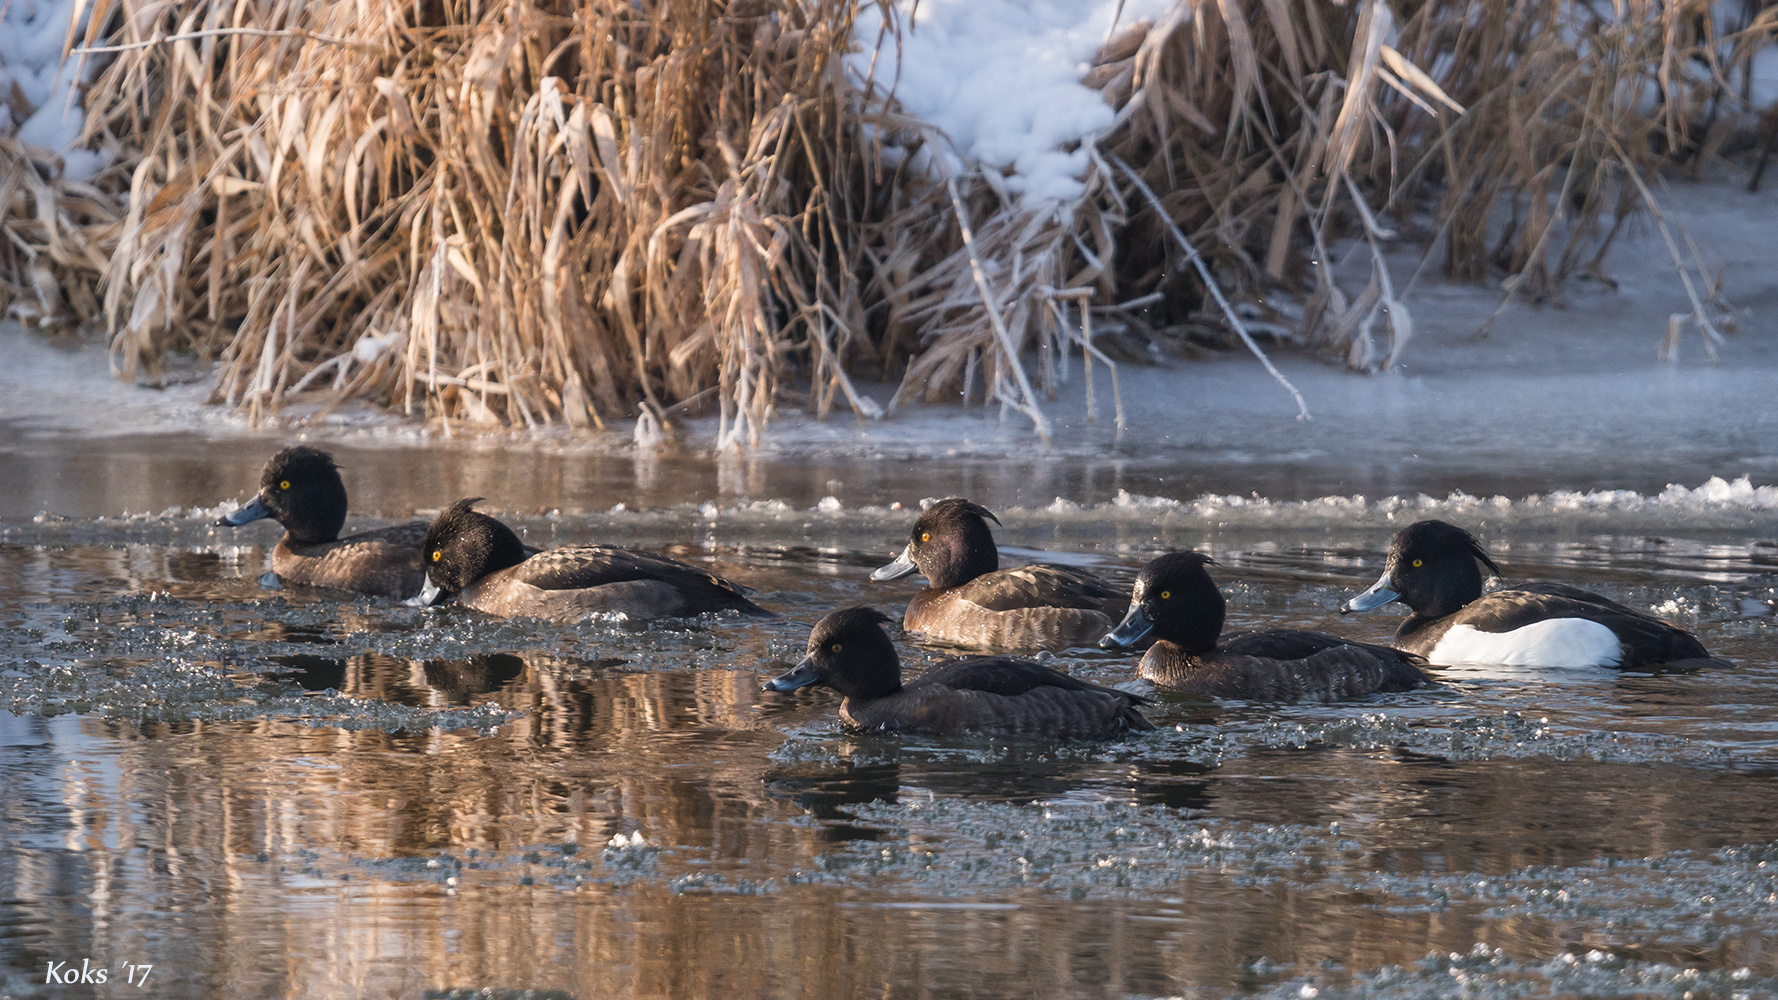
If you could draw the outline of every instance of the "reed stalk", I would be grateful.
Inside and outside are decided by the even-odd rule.
[[[117,151],[114,166],[86,183],[61,180],[55,157],[0,137],[0,297],[22,318],[104,323],[122,377],[154,380],[172,350],[216,361],[213,399],[262,418],[303,393],[367,399],[454,428],[636,425],[640,442],[664,441],[678,415],[714,408],[720,447],[751,447],[779,406],[882,416],[855,378],[900,378],[890,409],[914,400],[998,403],[1047,426],[1039,396],[1053,394],[1068,352],[1088,349],[1102,361],[1242,343],[1265,356],[1256,334],[1369,371],[1393,364],[1413,330],[1384,254],[1402,238],[1429,240],[1452,279],[1506,281],[1515,295],[1542,301],[1578,271],[1594,271],[1661,169],[1718,159],[1745,138],[1753,111],[1735,82],[1778,18],[1752,8],[1737,31],[1721,31],[1705,3],[1459,3],[1454,0],[1179,0],[1159,19],[1120,26],[1085,77],[1117,113],[1112,127],[1084,141],[1093,165],[1073,205],[1024,205],[993,165],[922,169],[919,149],[948,141],[895,102],[891,77],[848,67],[858,0],[449,0],[410,4],[333,0],[100,0],[76,55],[106,62],[86,96],[88,145]],[[1341,288],[1328,249],[1352,234],[1373,263],[1365,289]],[[1695,320],[1714,335],[1712,305],[1695,289]],[[1069,323],[1090,309],[1097,346]]]

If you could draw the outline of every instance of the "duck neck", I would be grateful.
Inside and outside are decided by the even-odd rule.
[[[485,575],[517,565],[529,558],[523,543],[513,531],[502,523],[490,518],[496,530],[489,537],[487,550],[481,561],[482,571],[479,575]]]
[[[1411,619],[1437,619],[1453,614],[1482,596],[1483,580],[1478,564],[1472,559],[1465,559],[1461,565],[1448,574],[1442,573],[1430,581],[1430,586],[1409,605],[1414,613]]]

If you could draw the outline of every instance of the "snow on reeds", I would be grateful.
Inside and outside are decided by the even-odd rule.
[[[1661,163],[1715,156],[1745,117],[1734,82],[1771,21],[1735,33],[1705,5],[1274,0],[1112,0],[1079,83],[1100,94],[1104,120],[1074,140],[1033,127],[1038,147],[1001,159],[918,114],[920,19],[935,33],[958,0],[860,4],[850,0],[434,0],[401,5],[367,0],[99,0],[84,32],[61,32],[87,77],[83,142],[51,149],[0,136],[0,290],[16,315],[106,322],[120,374],[152,378],[172,349],[218,360],[214,398],[261,416],[305,389],[371,399],[452,425],[591,426],[634,419],[640,441],[670,434],[675,414],[715,406],[723,445],[752,443],[776,406],[879,415],[851,379],[901,374],[895,401],[964,399],[1013,407],[1044,429],[1043,400],[1076,351],[1100,361],[1225,343],[1262,351],[1256,333],[1374,371],[1396,359],[1413,326],[1381,247],[1399,231],[1429,239],[1454,278],[1507,278],[1513,294],[1538,298],[1600,259]],[[1364,289],[1336,284],[1326,248],[1355,233],[1374,260]],[[1707,279],[1693,319],[1709,328]]]

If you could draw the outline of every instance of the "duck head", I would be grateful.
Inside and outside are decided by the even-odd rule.
[[[1129,610],[1122,622],[1099,641],[1102,648],[1129,648],[1150,637],[1171,642],[1192,654],[1214,650],[1225,620],[1226,602],[1205,568],[1215,560],[1194,551],[1162,555],[1144,567],[1133,586]]]
[[[260,489],[251,501],[235,511],[220,518],[217,523],[224,526],[238,526],[266,518],[274,519],[284,527],[291,541],[300,544],[315,544],[336,540],[346,518],[347,494],[331,454],[305,445],[298,445],[282,449],[269,460],[262,473]]]
[[[980,505],[962,498],[948,498],[937,502],[923,512],[915,522],[904,550],[894,561],[871,574],[871,579],[879,582],[902,578],[917,570],[926,576],[931,587],[939,589],[954,587],[998,569],[998,551],[986,521],[999,522],[993,513]]]
[[[443,603],[483,576],[523,562],[527,556],[524,545],[512,530],[494,518],[472,509],[482,498],[471,498],[459,501],[441,513],[429,526],[422,549],[426,578],[422,593],[407,603],[423,607]]]
[[[1483,580],[1478,563],[1486,565],[1497,576],[1501,572],[1480,542],[1466,530],[1440,520],[1424,520],[1408,526],[1394,536],[1387,552],[1383,574],[1369,589],[1341,604],[1340,613],[1365,612],[1399,599],[1417,614],[1435,617],[1451,614],[1482,596]]]
[[[785,692],[812,685],[827,685],[850,699],[869,700],[886,696],[901,689],[898,653],[882,626],[889,618],[872,607],[850,607],[833,612],[821,619],[811,631],[804,658],[792,669],[764,684],[763,690]]]

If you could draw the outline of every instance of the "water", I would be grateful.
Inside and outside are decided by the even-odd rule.
[[[783,619],[548,625],[260,586],[275,528],[212,529],[218,503],[246,495],[271,442],[120,439],[100,443],[29,439],[0,454],[0,710],[0,992],[10,996],[500,996],[1105,997],[1762,996],[1778,992],[1778,495],[1745,482],[1641,493],[1515,492],[1519,477],[1416,481],[1384,500],[1330,469],[1260,489],[1212,469],[1116,460],[656,462],[552,451],[338,449],[362,527],[481,494],[535,545],[604,539],[664,551],[749,583]],[[1693,674],[1453,670],[1432,690],[1332,706],[1275,707],[1160,698],[1153,736],[1098,744],[855,736],[838,729],[831,693],[761,694],[759,683],[799,656],[809,622],[849,602],[899,608],[919,581],[873,586],[865,576],[898,549],[919,498],[965,491],[1001,511],[1008,558],[1060,558],[1126,577],[1158,550],[1193,546],[1216,554],[1233,626],[1309,626],[1376,640],[1394,630],[1389,615],[1340,619],[1338,600],[1372,580],[1389,533],[1423,515],[1477,526],[1512,574],[1578,583],[1685,623],[1737,668]],[[1129,658],[1085,653],[1054,662],[1100,683],[1129,683]],[[46,971],[83,965],[110,970],[104,986],[45,984]]]

